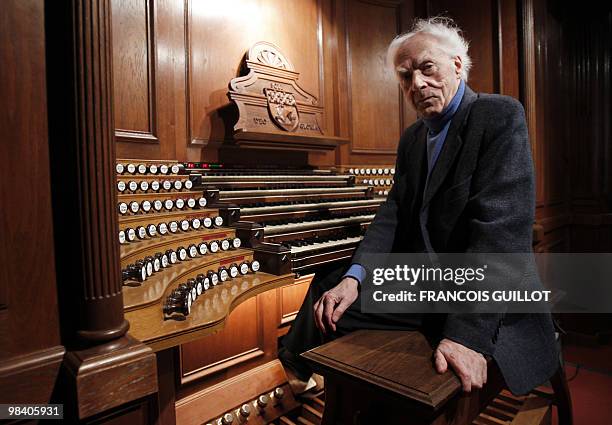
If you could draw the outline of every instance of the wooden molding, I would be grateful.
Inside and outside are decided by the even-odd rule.
[[[149,143],[159,143],[159,139],[152,133],[148,132],[141,132],[126,130],[115,130],[115,138],[117,142],[126,142]]]
[[[65,347],[57,346],[4,360],[0,366],[0,403],[49,403],[55,386],[65,352]]]

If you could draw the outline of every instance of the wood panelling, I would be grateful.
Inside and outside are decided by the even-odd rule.
[[[227,83],[238,74],[238,68],[245,53],[257,41],[267,41],[277,45],[300,73],[300,84],[307,91],[322,101],[323,88],[321,59],[322,47],[318,36],[320,29],[318,1],[289,2],[280,0],[234,0],[219,2],[202,2],[189,0],[187,4],[187,35],[188,73],[187,88],[189,143],[206,145],[210,142],[222,142],[225,138],[225,128],[218,111],[230,103],[227,97]]]
[[[199,379],[206,385],[228,378],[271,360],[276,357],[276,330],[278,314],[276,290],[270,290],[244,302],[229,315],[224,329],[217,333],[200,340],[181,345],[180,350],[181,366],[181,382],[185,384]],[[193,391],[184,387],[183,393]]]
[[[3,136],[0,151],[3,162],[0,172],[0,201],[3,206],[2,218],[0,226],[2,237],[0,253],[5,262],[0,273],[0,360],[4,362],[10,357],[59,345],[59,327],[55,281],[55,274],[49,162],[45,65],[44,1],[35,0],[3,2],[0,17],[0,58],[3,65],[0,69],[0,126]]]
[[[300,308],[307,292],[314,275],[307,275],[295,280],[296,281],[294,285],[284,287],[279,289],[279,309],[280,317],[279,324],[284,324],[293,320]]]
[[[497,51],[498,57],[500,79],[497,85],[500,93],[519,99],[520,95],[518,66],[519,62],[518,30],[517,13],[517,5],[515,0],[497,0],[496,4],[498,25],[498,35],[499,39],[497,44],[498,48]]]
[[[125,158],[168,159],[187,160],[185,90],[186,61],[185,48],[185,6],[183,1],[173,0],[156,0],[124,1],[114,0],[112,5],[114,96],[114,105],[116,122],[117,156]]]
[[[472,59],[472,69],[469,76],[469,83],[473,90],[478,92],[495,93],[498,86],[498,57],[496,53],[499,36],[497,10],[493,8],[491,0],[483,0],[471,1],[468,8],[465,3],[449,0],[427,0],[427,11],[429,16],[444,15],[452,18],[463,31],[463,35],[470,43],[469,55]]]
[[[118,138],[126,140],[142,140],[157,141],[155,134],[155,80],[153,70],[154,65],[153,34],[152,28],[153,22],[153,0],[112,0],[113,62],[113,72],[116,77],[114,81],[114,112],[115,126]]]
[[[227,320],[225,330],[204,339],[181,345],[181,363],[183,374],[183,379],[188,379],[190,375],[209,369],[208,373],[218,370],[217,366],[223,363],[245,360],[263,354],[263,329],[262,316],[258,305],[257,298],[252,298],[244,302],[231,313]],[[228,367],[227,363],[223,367]]]
[[[400,89],[394,74],[386,64],[386,50],[389,43],[399,33],[400,9],[398,5],[360,1],[347,2],[346,13],[347,31],[348,73],[350,84],[350,112],[352,153],[387,154],[395,154],[399,137],[403,128]]]

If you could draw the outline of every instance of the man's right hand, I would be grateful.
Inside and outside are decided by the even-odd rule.
[[[328,331],[336,331],[336,324],[346,310],[358,297],[358,281],[351,277],[345,277],[339,284],[332,289],[324,293],[321,297],[314,305],[314,310],[315,322],[318,328],[324,333]]]

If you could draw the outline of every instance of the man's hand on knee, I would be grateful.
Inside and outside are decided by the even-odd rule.
[[[483,387],[487,380],[487,361],[483,355],[451,340],[445,338],[439,344],[434,354],[435,367],[438,373],[445,373],[449,365],[453,369],[461,381],[464,392],[469,392],[474,388],[478,389]]]
[[[321,297],[314,305],[314,310],[315,322],[318,328],[324,333],[336,330],[336,324],[346,310],[358,297],[358,283],[353,277],[346,277],[336,286],[330,290],[325,292]]]

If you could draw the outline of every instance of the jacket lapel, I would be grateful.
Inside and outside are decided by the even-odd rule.
[[[410,200],[410,206],[409,211],[413,211],[416,202],[421,199],[424,183],[423,179],[425,178],[423,170],[424,162],[426,158],[425,152],[426,148],[426,137],[427,131],[425,126],[421,123],[420,127],[416,129],[411,145],[407,151],[406,156],[406,163],[407,169],[406,174],[406,183],[410,191],[406,199]]]
[[[422,209],[425,209],[431,201],[433,197],[440,187],[448,173],[454,160],[461,148],[463,141],[460,135],[462,129],[468,116],[471,104],[476,100],[477,96],[466,84],[464,95],[461,103],[452,120],[442,149],[428,181],[423,200]]]

